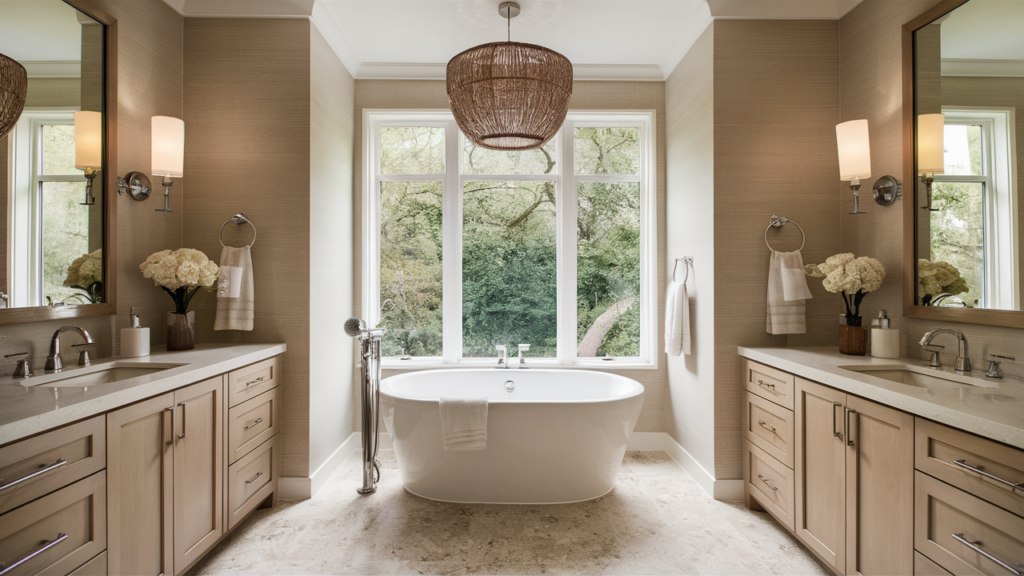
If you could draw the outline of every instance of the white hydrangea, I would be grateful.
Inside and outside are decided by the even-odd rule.
[[[80,288],[87,291],[93,284],[102,282],[102,249],[98,249],[91,253],[85,254],[74,260],[67,270],[67,274],[63,284],[68,287]]]
[[[219,266],[213,262],[201,251],[187,248],[183,248],[175,251],[165,250],[150,255],[140,266],[140,270],[145,278],[153,280],[155,285],[163,287],[172,292],[182,287],[191,288],[202,287],[210,290],[216,283],[219,270]]]
[[[854,294],[858,292],[870,293],[877,290],[881,285],[885,277],[885,268],[878,260],[868,257],[856,257],[851,253],[842,253],[830,257],[822,264],[805,266],[806,274],[816,277],[824,277],[823,284],[824,288],[833,293]]]

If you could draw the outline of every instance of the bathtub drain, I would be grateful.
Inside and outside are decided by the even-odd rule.
[[[513,381],[509,380],[505,382],[504,387],[507,392],[511,393],[515,390],[515,385]]]

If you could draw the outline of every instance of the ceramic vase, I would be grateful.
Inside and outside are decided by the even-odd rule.
[[[169,312],[167,314],[167,351],[173,351],[192,350],[195,346],[195,311],[189,311],[184,314]]]
[[[850,318],[845,318],[845,323],[841,323],[839,327],[839,350],[841,354],[861,356],[866,355],[867,345],[867,328],[861,325],[863,320],[859,317],[852,317]]]

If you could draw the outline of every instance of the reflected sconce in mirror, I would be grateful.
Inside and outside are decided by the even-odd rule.
[[[84,201],[81,205],[92,206],[96,203],[92,193],[93,183],[102,165],[102,113],[93,111],[80,111],[74,113],[75,141],[75,168],[83,170],[87,181]]]
[[[844,122],[836,126],[836,131],[839,161],[840,177],[841,181],[849,181],[854,194],[854,208],[851,214],[861,214],[866,213],[859,210],[859,197],[860,179],[869,177],[871,173],[871,163],[868,119],[861,119]]]
[[[934,175],[944,173],[944,114],[922,114],[917,117],[917,172],[926,189],[926,205],[921,207],[923,210],[939,211],[932,207],[932,186]]]
[[[169,191],[172,184],[170,177],[183,177],[184,145],[184,124],[182,119],[164,116],[153,116],[151,120],[152,138],[151,165],[151,173],[155,176],[161,176],[164,189],[164,208],[155,210],[162,212],[173,212],[169,207]]]
[[[22,114],[27,94],[28,81],[26,69],[18,62],[0,53],[0,139],[4,138],[14,127]]]

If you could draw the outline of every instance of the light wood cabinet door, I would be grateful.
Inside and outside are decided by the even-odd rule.
[[[110,576],[131,575],[173,575],[172,548],[173,538],[172,521],[173,485],[174,393],[169,393],[108,413],[107,418],[108,552],[108,572]]]
[[[846,394],[797,377],[795,384],[796,432],[795,451],[796,477],[795,520],[797,537],[839,573],[845,572],[846,550],[845,523],[846,505],[845,474],[846,458],[845,436],[842,429]]]
[[[847,396],[843,425],[846,441],[846,574],[880,575],[911,574],[914,569],[913,545],[914,457],[914,418],[909,414],[854,396]]]
[[[218,377],[174,391],[176,430],[173,454],[174,466],[173,496],[174,500],[174,574],[181,573],[215,544],[223,532],[223,466],[224,434],[222,420],[224,393],[223,377]]]

